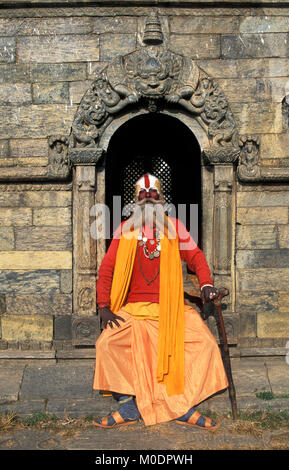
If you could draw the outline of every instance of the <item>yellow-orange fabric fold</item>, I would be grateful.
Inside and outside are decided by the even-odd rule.
[[[185,355],[185,387],[184,394],[168,396],[166,386],[157,381],[159,323],[156,318],[143,320],[139,318],[139,312],[149,314],[155,310],[157,316],[159,309],[159,304],[145,302],[142,306],[139,302],[126,304],[118,313],[125,321],[120,323],[120,327],[105,328],[96,342],[96,357],[93,387],[96,390],[106,390],[136,397],[136,402],[145,425],[152,425],[176,419],[185,414],[192,406],[196,406],[212,395],[228,386],[228,382],[217,342],[197,311],[185,305],[185,339],[184,343]]]
[[[121,235],[119,246],[117,253],[111,289],[111,309],[115,314],[120,309],[126,299],[132,274],[137,245],[137,240],[138,230],[136,231],[127,232]]]
[[[165,235],[161,241],[160,273],[159,324],[158,359],[157,378],[158,382],[166,385],[168,395],[182,394],[184,390],[184,298],[182,270],[178,238],[169,238]]]

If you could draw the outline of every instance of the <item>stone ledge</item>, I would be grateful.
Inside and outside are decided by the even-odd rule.
[[[102,398],[100,395],[94,398],[76,399],[75,400],[69,399],[60,399],[48,400],[46,409],[46,413],[55,415],[59,417],[63,417],[67,415],[74,418],[91,415],[91,414],[104,416],[109,414],[115,410],[115,400],[112,398]]]
[[[94,347],[92,348],[76,349],[70,350],[66,350],[64,349],[55,351],[56,358],[59,359],[76,359],[74,360],[81,359],[95,359],[95,349]]]
[[[249,176],[242,173],[238,171],[238,177],[239,181],[249,183],[266,183],[289,182],[289,168],[283,167],[285,168],[273,168],[259,167],[259,169],[255,176]]]
[[[34,351],[28,350],[29,351],[21,350],[1,350],[0,353],[0,359],[36,359],[36,360],[41,359],[55,359],[56,355],[56,352],[54,351],[32,350]]]
[[[20,182],[27,181],[31,182],[36,181],[65,181],[69,179],[70,175],[70,169],[66,166],[62,172],[57,172],[57,166],[49,165],[45,167],[6,167],[1,167],[1,171],[0,182],[7,183],[7,181],[14,182]]]
[[[14,413],[21,418],[25,418],[32,415],[34,413],[41,412],[45,413],[45,407],[46,403],[45,400],[29,400],[25,401],[17,401],[12,403],[0,404],[0,414],[9,413]]]
[[[52,6],[50,6],[51,0],[40,0],[39,2],[35,2],[35,0],[3,0],[1,3],[2,7],[7,7],[5,8],[16,6],[31,5],[37,7],[44,5],[53,8],[58,8],[62,5],[66,7],[71,6],[78,6],[80,5],[85,6],[94,5],[92,6],[114,5],[118,6],[122,4],[126,5],[131,4],[135,6],[147,5],[151,5],[155,6],[160,5],[166,5],[166,4],[179,6],[180,5],[199,5],[197,4],[207,5],[211,7],[215,4],[219,7],[221,3],[225,7],[234,4],[240,5],[240,3],[247,5],[258,5],[262,6],[267,5],[287,5],[287,0],[238,0],[223,0],[219,1],[209,0],[136,0],[98,0],[94,1],[88,0],[54,0]]]
[[[53,362],[50,364],[60,361],[64,364],[67,362],[72,363],[77,363],[77,360],[95,360],[95,347],[91,348],[75,349],[59,349],[46,351],[40,350],[25,350],[13,349],[0,350],[0,360],[11,360],[15,359],[23,360],[21,359],[27,360],[32,359],[36,366],[40,359],[46,359]],[[255,347],[229,346],[230,358],[263,357],[285,357],[289,351],[287,347]]]
[[[286,356],[287,353],[288,355],[288,348],[282,347],[274,347],[270,348],[270,347],[266,348],[266,347],[262,348],[254,347],[250,348],[248,347],[244,348],[240,347],[240,357],[250,357],[250,356],[254,357],[258,356],[258,357],[262,356],[266,357],[267,356]]]

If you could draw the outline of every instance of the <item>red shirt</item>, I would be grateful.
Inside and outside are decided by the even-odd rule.
[[[143,246],[139,246],[139,241],[137,247],[138,252],[135,257],[133,270],[130,285],[126,303],[131,302],[159,302],[159,276],[158,272],[160,264],[160,256],[150,260],[145,256]],[[200,287],[207,284],[213,285],[208,265],[203,252],[198,247],[181,221],[177,219],[170,218],[176,227],[179,238],[180,257],[187,263],[189,269],[197,275],[199,281]],[[117,231],[103,260],[99,270],[99,275],[97,283],[97,301],[98,305],[110,305],[110,294],[113,275],[121,228],[122,224]],[[152,228],[144,227],[143,232],[147,238],[146,245],[150,253],[156,249],[156,240]],[[150,240],[154,240],[154,244],[150,244]]]

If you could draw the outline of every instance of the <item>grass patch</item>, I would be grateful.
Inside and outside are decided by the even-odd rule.
[[[278,429],[283,428],[289,429],[289,411],[287,410],[276,412],[274,412],[269,409],[265,411],[239,412],[239,416],[241,420],[246,421],[254,422],[255,425],[263,429],[270,430],[274,430]]]
[[[288,449],[289,429],[289,410],[278,412],[273,411],[268,408],[266,411],[239,411],[237,420],[233,420],[231,412],[227,413],[213,412],[206,410],[202,414],[212,418],[221,426],[216,430],[212,433],[216,441],[210,442],[209,438],[201,443],[200,449],[204,450],[208,449],[223,450],[283,450]],[[176,449],[181,449],[185,447],[176,447]],[[199,447],[191,447],[195,450]],[[232,438],[229,441],[228,437]]]
[[[68,416],[62,417],[58,417],[42,412],[36,412],[25,418],[21,418],[12,412],[4,415],[0,415],[0,433],[5,433],[27,428],[42,429],[54,432],[62,436],[72,436],[85,430],[94,429],[93,421],[96,417],[92,415],[78,418],[72,418]],[[268,409],[264,411],[239,411],[237,420],[233,420],[231,412],[224,414],[206,411],[205,415],[210,417],[225,428],[229,427],[231,433],[248,434],[258,437],[262,436],[263,432],[277,430],[289,431],[289,410],[277,412]],[[222,432],[222,427],[219,431]]]
[[[23,425],[29,427],[34,427],[41,426],[49,424],[53,424],[57,423],[58,419],[55,415],[50,415],[45,413],[45,412],[40,411],[34,413],[26,418],[23,419]]]
[[[235,433],[250,434],[256,437],[261,437],[264,431],[269,431],[280,430],[289,431],[289,410],[279,411],[280,412],[273,411],[268,408],[267,410],[257,411],[238,411],[238,420],[233,420],[232,413],[223,414],[214,412],[206,412],[205,414],[215,420],[219,424],[229,426],[231,431]]]
[[[271,400],[275,398],[274,394],[273,393],[268,391],[263,391],[265,392],[258,392],[256,393],[256,397],[261,399],[264,400]]]
[[[256,392],[255,396],[260,399],[265,400],[270,400],[280,398],[289,398],[289,394],[279,395],[275,395],[270,391],[264,391],[260,392]]]
[[[14,413],[7,413],[3,415],[0,415],[0,434],[15,431],[22,429],[44,429],[48,431],[52,431],[63,436],[73,435],[82,430],[91,429],[95,426],[92,423],[95,417],[91,415],[78,418],[72,418],[69,416],[59,417],[40,411],[33,413],[25,418],[21,418]]]
[[[18,425],[18,418],[15,413],[8,413],[4,415],[1,415],[0,418],[0,432],[6,432],[14,428]]]

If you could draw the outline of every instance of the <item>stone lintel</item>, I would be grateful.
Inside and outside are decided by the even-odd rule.
[[[259,170],[256,176],[247,176],[242,173],[238,172],[238,180],[247,183],[256,183],[289,182],[289,168],[284,167],[280,168],[269,168],[259,167]]]

